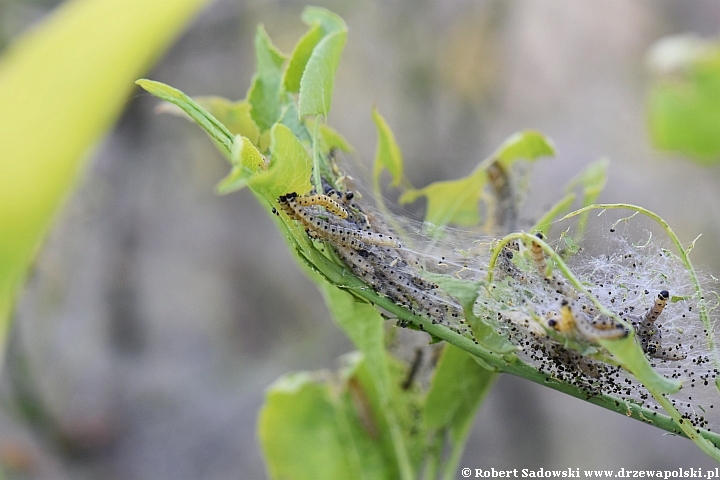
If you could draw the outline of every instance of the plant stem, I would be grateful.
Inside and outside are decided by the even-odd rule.
[[[434,480],[436,479],[443,452],[445,434],[445,430],[433,432],[432,440],[428,448],[429,452],[429,458],[426,464],[423,476],[425,480]]]
[[[465,448],[467,437],[470,433],[475,414],[468,415],[466,423],[457,430],[451,432],[451,440],[452,444],[450,457],[445,465],[444,470],[443,480],[452,480],[456,478],[458,466]],[[485,382],[484,387],[477,401],[475,408],[475,413],[480,408],[495,382],[498,376],[496,372],[485,370]]]
[[[415,477],[405,444],[404,439],[397,420],[391,407],[390,407],[385,400],[385,410],[384,414],[389,424],[390,433],[402,480],[413,480]]]
[[[320,194],[324,194],[324,190],[322,184],[322,178],[320,168],[320,157],[318,147],[319,126],[320,122],[319,117],[316,117],[316,121],[314,123],[312,144],[313,146],[313,181],[315,188],[316,193]]]

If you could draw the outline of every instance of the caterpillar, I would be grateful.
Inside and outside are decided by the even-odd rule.
[[[560,313],[551,315],[547,322],[549,326],[559,333],[566,334],[574,332],[579,333],[579,335],[589,341],[596,341],[600,339],[617,339],[626,337],[629,333],[628,329],[624,325],[606,317],[599,317],[591,318],[582,313],[575,315],[567,299],[563,299],[561,303]]]
[[[643,318],[644,321],[649,322],[655,322],[662,313],[666,305],[669,298],[669,292],[666,290],[662,290],[658,295],[658,296],[655,300],[654,304],[647,312]]]
[[[312,236],[328,240],[332,243],[336,242],[351,248],[362,248],[366,245],[395,248],[401,248],[400,244],[391,236],[380,233],[341,226],[321,218],[305,207],[298,203],[299,196],[294,192],[278,197],[278,202],[282,210],[286,212],[290,218],[301,222]]]
[[[666,307],[669,296],[668,290],[662,290],[655,299],[653,304],[642,317],[633,317],[631,320],[642,349],[647,355],[654,358],[668,360],[681,360],[686,358],[686,354],[680,350],[680,346],[668,347],[662,347],[662,327],[656,322]]]
[[[367,251],[361,249],[357,249],[344,245],[338,244],[333,246],[336,251],[345,264],[350,267],[354,274],[363,279],[368,283],[374,285],[372,278],[375,271],[372,265],[365,257],[367,255]]]
[[[321,206],[331,213],[343,219],[348,218],[348,211],[335,200],[329,196],[321,194],[316,194],[314,195],[298,196],[294,198],[295,202],[302,207],[317,206]]]
[[[532,241],[530,251],[531,260],[540,277],[557,293],[576,300],[579,297],[577,292],[560,276],[555,273],[549,273],[547,261],[542,247],[539,242]],[[539,239],[544,239],[543,234],[539,232],[534,235]]]
[[[502,278],[509,277],[523,284],[533,284],[534,280],[527,274],[513,263],[514,253],[512,249],[507,246],[506,245],[498,257],[497,264],[498,270],[500,274],[498,278]]]
[[[518,216],[516,197],[508,170],[498,160],[489,165],[486,172],[490,185],[492,188],[496,199],[496,203],[494,211],[494,220],[496,226],[510,230],[515,230]]]
[[[532,263],[540,276],[545,277],[547,273],[547,264],[544,252],[539,242],[532,241],[530,251]],[[543,234],[538,232],[534,235],[540,239],[544,239]]]

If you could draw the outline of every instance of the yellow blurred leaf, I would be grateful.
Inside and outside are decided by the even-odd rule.
[[[133,82],[155,61],[188,21],[207,0],[109,0],[102,1],[76,0],[65,3],[43,21],[8,47],[0,61],[0,210],[0,354],[1,358],[13,303],[26,272],[63,201],[71,191],[84,167],[90,150],[117,117],[134,87]]]

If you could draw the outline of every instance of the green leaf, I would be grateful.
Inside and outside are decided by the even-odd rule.
[[[372,113],[373,119],[376,125],[378,137],[378,143],[376,149],[373,172],[373,183],[378,186],[376,189],[379,195],[379,178],[384,168],[387,169],[391,176],[391,187],[398,187],[403,180],[403,160],[401,151],[389,126],[378,110],[374,107]]]
[[[347,27],[345,22],[342,17],[322,7],[309,6],[304,9],[301,17],[304,22],[309,25],[321,25],[326,32],[330,33],[338,31],[346,31]]]
[[[652,143],[659,149],[682,153],[701,163],[716,164],[720,161],[720,41],[703,41],[695,37],[680,36],[661,39],[650,52],[650,63],[657,72],[651,86],[648,101],[648,120]]]
[[[599,197],[606,184],[607,178],[607,169],[609,165],[609,160],[605,159],[600,159],[587,166],[582,172],[569,182],[566,188],[566,195],[548,210],[543,217],[539,219],[531,230],[534,232],[540,232],[547,236],[553,221],[568,210],[574,202],[577,197],[573,190],[579,189],[582,195],[581,208],[585,207],[594,203]],[[587,222],[588,215],[586,213],[579,216],[578,225],[576,229],[576,236],[582,236]]]
[[[301,79],[307,63],[315,47],[326,34],[325,30],[320,24],[316,24],[309,29],[297,43],[291,55],[289,63],[283,77],[283,84],[287,92],[299,93]]]
[[[310,191],[311,187],[309,179],[312,171],[312,162],[304,146],[288,127],[279,123],[274,125],[270,131],[270,144],[271,160],[268,169],[255,175],[247,182],[251,189],[273,203],[279,196],[289,192],[295,192],[302,195]]]
[[[349,394],[337,395],[333,386],[319,377],[304,372],[284,376],[275,382],[268,390],[265,403],[259,415],[258,434],[267,464],[269,477],[275,479],[291,478],[317,480],[344,478],[354,479],[389,478],[385,471],[382,453],[358,419]]]
[[[338,31],[346,31],[347,27],[343,19],[337,15],[323,8],[317,7],[307,7],[302,14],[302,18],[305,23],[311,27],[301,38],[296,45],[291,56],[290,61],[283,77],[283,81],[286,91],[295,93],[299,92],[301,84],[301,79],[307,64],[315,48],[318,44],[326,35]]]
[[[220,123],[226,127],[231,134],[244,136],[250,140],[256,146],[260,135],[259,129],[252,119],[251,113],[251,105],[245,100],[234,102],[223,97],[211,96],[202,96],[192,98],[195,102]],[[188,119],[193,120],[183,109],[173,103],[167,102],[161,104],[158,110],[162,113],[166,113]],[[228,155],[223,146],[219,147],[223,154]]]
[[[416,413],[421,407],[420,396],[411,391],[401,391],[400,385],[405,374],[398,362],[386,355],[391,368],[392,382],[395,386],[391,405],[382,400],[377,387],[377,382],[365,356],[357,351],[343,357],[344,365],[338,375],[331,375],[327,372],[308,373],[304,372],[286,375],[276,381],[268,390],[265,403],[259,415],[258,431],[270,478],[300,478],[327,479],[344,478],[373,480],[378,479],[392,480],[404,477],[394,455],[392,433],[389,411],[400,416],[402,434],[413,443],[413,462],[419,465],[423,459],[425,438],[423,426]],[[338,470],[344,468],[346,472],[338,476]]]
[[[482,189],[487,182],[486,171],[482,170],[458,180],[435,182],[421,189],[408,190],[401,195],[399,200],[401,204],[411,203],[421,196],[425,196],[427,200],[427,211],[424,219],[435,226],[444,226],[451,223],[463,226],[477,225],[480,219],[478,209]]]
[[[353,343],[365,357],[370,375],[380,403],[380,410],[384,416],[384,420],[387,424],[392,446],[398,467],[402,478],[413,478],[413,467],[409,457],[407,445],[391,403],[390,373],[385,351],[384,328],[384,321],[377,310],[371,304],[358,302],[354,296],[332,285],[325,283],[323,287],[323,292],[334,319],[341,327],[349,337]]]
[[[262,132],[268,130],[280,117],[282,110],[281,98],[282,80],[282,67],[286,58],[272,43],[263,26],[261,24],[256,31],[255,40],[255,51],[257,62],[257,70],[247,95],[247,100],[252,106],[251,117]]]
[[[65,199],[70,195],[87,164],[89,154],[126,106],[134,87],[133,82],[151,66],[207,0],[159,0],[152,2],[141,0],[109,0],[97,2],[75,0],[64,2],[49,15],[37,22],[3,51],[0,63],[0,186],[0,334],[0,359],[4,358],[3,350],[13,304],[31,264]]]
[[[337,150],[348,153],[354,151],[354,149],[345,138],[344,136],[334,129],[326,124],[321,123],[319,129],[321,145],[321,150],[326,154],[333,150]]]
[[[377,379],[370,369],[366,358],[362,357],[362,362],[357,362],[354,371],[349,365],[345,370],[353,373],[348,379],[348,390],[352,394],[356,409],[365,419],[364,423],[369,432],[376,432],[376,447],[382,452],[389,478],[396,479],[414,470],[419,472],[425,453],[426,437],[423,423],[417,414],[422,408],[425,394],[419,389],[413,388],[402,389],[402,385],[407,379],[409,366],[385,352],[390,378],[389,394],[390,402],[385,401],[376,387]],[[397,431],[402,438],[409,462],[414,467],[403,470],[403,466],[399,464],[395,451],[395,440],[394,436]]]
[[[423,416],[427,429],[442,429],[449,428],[453,437],[456,441],[460,440],[474,417],[477,409],[486,396],[493,384],[498,374],[481,367],[474,361],[471,355],[452,345],[446,345],[439,361],[426,400]]]
[[[286,107],[279,122],[291,129],[291,130],[298,139],[306,143],[311,143],[312,140],[308,130],[308,126],[300,120],[297,110],[297,106],[294,102],[290,102]]]
[[[202,97],[193,97],[196,102],[224,125],[234,135],[240,135],[248,139],[253,145],[257,146],[260,133],[259,129],[252,118],[251,111],[252,107],[247,100],[243,100],[235,102],[229,100],[221,97],[211,96],[206,96]]]
[[[445,465],[445,478],[455,478],[458,465],[465,447],[465,443],[477,411],[491,389],[498,374],[480,366],[471,355],[452,345],[446,345],[437,366],[426,400],[423,417],[427,429],[448,432],[451,443],[450,448],[450,456]]]
[[[232,149],[233,141],[233,136],[226,126],[191,98],[179,90],[162,83],[145,79],[140,79],[135,82],[145,90],[161,99],[171,103],[177,106],[193,119],[210,137],[217,141],[225,155],[229,155]]]
[[[561,252],[566,252],[573,255],[577,253],[581,250],[581,247],[575,240],[571,235],[566,232],[561,232],[560,238],[566,247],[560,247],[558,251]]]
[[[579,175],[569,182],[566,191],[569,192],[578,187],[581,189],[583,195],[582,200],[582,207],[595,203],[606,184],[607,178],[607,169],[610,163],[608,159],[600,159],[587,166]]]
[[[300,117],[311,115],[323,115],[326,119],[330,110],[334,84],[334,78],[347,37],[347,30],[334,32],[324,37],[315,47],[303,73],[300,84],[298,107]]]
[[[530,130],[526,130],[515,134],[508,138],[496,151],[491,158],[497,160],[505,167],[510,167],[515,161],[523,159],[533,161],[543,157],[554,156],[556,152],[553,142],[547,137],[538,131]]]
[[[231,161],[233,165],[231,171],[216,187],[217,194],[224,195],[236,191],[245,187],[256,173],[266,168],[265,159],[260,153],[250,140],[244,137],[236,136]]]
[[[327,155],[331,150],[338,150],[344,152],[352,152],[354,149],[343,135],[325,123],[320,121],[318,126],[319,134],[320,150]],[[309,117],[303,122],[306,124],[309,131],[313,131],[318,120],[313,117]]]
[[[463,226],[477,225],[480,220],[478,208],[482,195],[482,191],[488,180],[487,170],[494,162],[498,162],[507,170],[517,161],[522,159],[533,161],[545,156],[554,155],[555,151],[551,141],[539,132],[528,130],[514,134],[509,138],[489,157],[479,164],[469,176],[456,180],[435,182],[421,189],[409,189],[400,196],[400,204],[411,203],[421,196],[425,196],[428,202],[425,220],[437,226],[443,226],[451,223]]]
[[[385,359],[384,321],[378,312],[371,304],[359,302],[350,294],[326,283],[323,287],[323,292],[334,319],[345,332],[356,347],[366,358],[370,369],[379,381],[379,388],[384,391],[384,395],[387,396],[387,386],[389,382],[388,368]]]
[[[626,338],[615,340],[600,340],[599,343],[604,347],[621,363],[624,368],[632,373],[648,390],[667,394],[677,392],[682,386],[681,381],[666,378],[651,366],[647,358],[637,342],[636,342],[633,334]]]

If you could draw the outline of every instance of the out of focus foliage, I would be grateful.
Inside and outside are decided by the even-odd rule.
[[[649,97],[648,110],[648,119],[652,142],[660,149],[681,153],[701,163],[714,164],[720,162],[720,40],[703,41],[694,36],[676,36],[661,40],[652,49],[649,56],[650,67],[654,75]]]
[[[125,0],[87,1],[76,0],[65,3],[40,24],[19,38],[5,50],[0,62],[0,198],[0,354],[1,358],[15,299],[31,264],[62,203],[74,187],[87,162],[88,153],[119,115],[133,86],[133,80],[152,64],[207,0]]]

